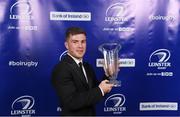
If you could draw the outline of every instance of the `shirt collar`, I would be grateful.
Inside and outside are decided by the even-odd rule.
[[[72,56],[71,54],[67,53],[76,63],[78,66],[81,61],[83,64],[83,60],[82,59],[80,60]]]

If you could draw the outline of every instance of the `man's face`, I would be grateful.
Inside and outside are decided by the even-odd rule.
[[[74,35],[71,35],[65,43],[65,47],[67,48],[69,54],[70,54],[74,57],[78,59],[82,59],[85,53],[86,49],[86,36],[83,34],[78,34]]]

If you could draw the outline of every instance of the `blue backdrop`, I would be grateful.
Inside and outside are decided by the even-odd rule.
[[[87,31],[87,51],[84,59],[90,63],[94,68],[99,80],[104,72],[99,61],[103,57],[98,48],[99,44],[110,42],[116,42],[121,44],[122,48],[119,53],[120,63],[120,71],[117,79],[121,81],[122,86],[118,88],[113,88],[112,92],[105,96],[103,100],[97,104],[97,115],[124,116],[166,116],[180,116],[179,104],[180,102],[180,71],[179,73],[180,65],[180,0],[90,0],[35,0],[0,0],[0,116],[23,115],[42,116],[55,115],[59,115],[61,109],[58,98],[50,82],[52,69],[54,66],[66,52],[64,45],[64,34],[67,27],[72,26],[79,26],[83,28]],[[116,100],[118,97],[120,100]]]

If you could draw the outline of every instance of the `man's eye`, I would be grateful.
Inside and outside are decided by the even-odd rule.
[[[77,41],[73,41],[73,43],[77,43]]]
[[[82,43],[86,43],[86,40],[85,40],[83,41],[82,42]]]

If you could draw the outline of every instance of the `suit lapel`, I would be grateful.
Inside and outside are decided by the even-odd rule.
[[[73,69],[78,75],[79,76],[75,76],[75,78],[80,80],[86,88],[90,88],[89,87],[86,81],[86,80],[83,75],[79,67],[73,59],[68,55],[66,56],[65,56],[64,60],[69,63],[71,64],[71,66]],[[87,71],[85,67],[86,72],[87,74]],[[89,79],[88,78],[88,80],[89,80]]]
[[[75,70],[78,72],[79,78],[82,82],[84,85],[85,83],[86,88],[88,85],[86,79],[82,73],[78,65],[77,68]]]
[[[90,72],[90,69],[89,69],[87,64],[83,64],[85,69],[88,80],[88,84],[91,89],[92,85],[92,77],[91,79],[92,76]]]

